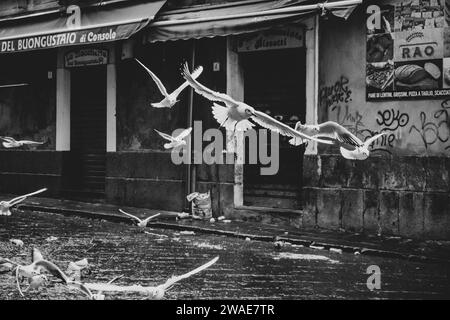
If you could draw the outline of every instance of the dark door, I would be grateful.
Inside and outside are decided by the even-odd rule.
[[[267,113],[292,127],[300,120],[304,123],[306,110],[305,103],[305,51],[301,49],[288,49],[284,50],[273,50],[249,53],[242,56],[244,72],[244,101],[253,106],[258,110]],[[244,164],[244,205],[252,206],[293,209],[300,209],[300,199],[304,146],[296,147],[289,144],[287,137],[279,136],[279,167],[279,171],[274,175],[260,175],[260,165]],[[246,148],[246,159],[248,159],[248,142]],[[256,130],[262,127],[256,126]]]
[[[71,69],[71,121],[70,182],[70,189],[76,191],[80,194],[84,194],[89,197],[104,195],[105,187],[106,138],[106,67],[95,67],[77,68]]]

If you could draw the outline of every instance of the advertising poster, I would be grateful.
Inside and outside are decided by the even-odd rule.
[[[366,64],[366,92],[368,100],[423,98],[450,96],[450,0],[411,0],[407,1],[393,1],[388,5],[371,5],[367,7],[367,18],[366,25],[367,29]]]

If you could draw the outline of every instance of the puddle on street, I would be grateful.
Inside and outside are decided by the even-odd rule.
[[[331,259],[325,256],[320,255],[306,254],[302,254],[287,252],[282,252],[277,255],[272,256],[274,257],[272,258],[276,260],[283,259],[304,260],[311,261],[323,261],[331,263],[339,263],[339,261]]]

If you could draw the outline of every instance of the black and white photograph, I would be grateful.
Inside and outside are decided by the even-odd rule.
[[[145,309],[167,302],[162,313],[171,317],[218,318],[236,317],[284,319],[288,311],[282,301],[319,300],[450,300],[450,28],[447,22],[449,1],[440,0],[34,0],[0,0],[0,302],[56,300],[157,301]]]

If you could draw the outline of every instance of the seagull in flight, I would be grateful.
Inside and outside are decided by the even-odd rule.
[[[159,89],[164,98],[163,100],[157,103],[151,103],[152,106],[156,108],[170,108],[174,106],[179,100],[177,100],[179,94],[189,85],[186,81],[176,89],[176,90],[169,94],[160,79],[149,69],[141,62],[135,58],[136,61],[144,68],[154,81]],[[193,72],[192,77],[197,78],[203,72],[203,67],[200,66]]]
[[[319,138],[329,139],[340,146],[340,151],[343,157],[350,160],[364,160],[368,158],[370,153],[368,148],[372,143],[385,134],[383,133],[378,134],[368,139],[364,142],[362,141],[345,127],[333,121],[329,121],[316,125],[311,125],[301,124],[301,122],[297,122],[295,129],[308,135]],[[298,139],[294,138],[289,141],[292,145],[298,145],[303,142]]]
[[[257,110],[243,102],[236,101],[231,97],[226,94],[213,91],[200,83],[193,78],[186,63],[183,70],[183,76],[188,82],[191,87],[199,94],[211,101],[224,103],[227,107],[214,103],[212,110],[213,116],[221,126],[231,131],[246,131],[255,125],[249,119],[265,128],[273,131],[279,134],[293,138],[312,140],[327,144],[332,144],[332,142],[311,137],[301,132],[297,131],[263,112]]]
[[[171,136],[167,134],[161,132],[155,129],[154,130],[163,138],[171,142],[165,143],[164,146],[165,149],[169,149],[178,147],[184,145],[186,145],[186,140],[185,142],[184,138],[188,137],[192,130],[192,126],[182,131],[178,136],[174,137]]]
[[[166,291],[168,290],[179,281],[202,271],[216,263],[219,257],[215,257],[215,258],[203,265],[185,274],[178,276],[174,276],[168,279],[165,283],[158,286],[144,286],[138,285],[122,286],[110,284],[90,283],[84,283],[84,286],[88,289],[93,291],[97,291],[120,292],[138,292],[149,296],[154,299],[162,299]]]
[[[12,137],[0,136],[0,139],[3,140],[3,143],[2,143],[5,148],[15,148],[20,147],[26,145],[41,145],[45,143],[46,142],[39,142],[28,140],[16,140],[13,138]]]
[[[47,188],[44,188],[37,191],[27,194],[14,198],[8,201],[0,201],[0,216],[10,216],[11,214],[10,208],[19,203],[23,201],[28,197],[37,194],[41,193],[47,190]]]
[[[152,219],[160,215],[160,213],[153,215],[144,219],[141,219],[131,214],[126,212],[121,209],[119,209],[120,212],[124,214],[137,221],[137,226],[141,228],[145,228],[146,227],[148,222]]]

